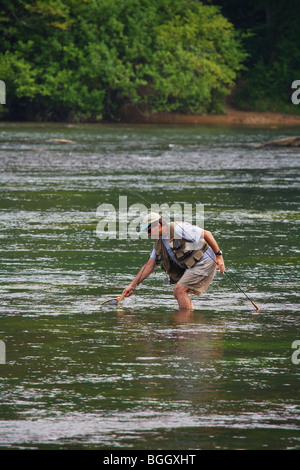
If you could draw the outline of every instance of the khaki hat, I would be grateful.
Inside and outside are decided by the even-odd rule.
[[[143,226],[141,227],[141,231],[146,230],[149,226],[150,225],[155,222],[159,221],[160,217],[161,218],[160,214],[153,212],[151,212],[151,213],[144,217],[143,220]]]

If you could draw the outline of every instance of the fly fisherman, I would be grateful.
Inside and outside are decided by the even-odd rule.
[[[211,232],[185,222],[174,222],[168,223],[162,219],[158,213],[151,213],[143,218],[143,225],[140,231],[147,230],[149,237],[156,239],[154,246],[149,259],[132,282],[124,289],[123,294],[126,297],[130,296],[136,287],[146,279],[153,271],[156,265],[161,263],[162,268],[168,275],[172,284],[175,284],[174,295],[177,300],[180,309],[190,309],[194,306],[187,293],[191,293],[197,295],[203,294],[207,289],[214,277],[217,269],[221,274],[225,274],[225,267],[222,254],[216,241]]]

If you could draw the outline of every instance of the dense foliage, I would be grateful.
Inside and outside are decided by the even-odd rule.
[[[300,0],[242,0],[214,0],[214,3],[219,5],[223,14],[233,23],[236,29],[244,33],[244,46],[248,53],[248,58],[245,64],[247,68],[243,75],[235,97],[235,105],[248,109],[256,109],[260,111],[275,111],[300,112],[300,106],[296,106],[291,103],[291,95],[293,91],[291,87],[292,81],[300,79]],[[246,32],[251,33],[246,36]]]
[[[233,104],[241,108],[274,111],[300,112],[300,107],[291,104],[292,82],[300,79],[300,0],[207,0],[202,2],[195,0],[2,0],[0,7],[0,79],[6,83],[6,106],[0,106],[0,117],[7,119],[50,120],[84,120],[117,119],[127,103],[138,107],[142,110],[206,114],[222,111],[225,99],[237,82]]]
[[[220,112],[226,96],[232,87],[246,57],[232,25],[220,12],[219,7],[191,0],[2,0],[0,8],[1,41],[0,46],[0,79],[5,81],[7,89],[7,105],[0,108],[5,118],[38,120],[92,120],[117,118],[120,110],[126,103],[138,104],[146,110],[175,111],[186,113],[205,113]]]

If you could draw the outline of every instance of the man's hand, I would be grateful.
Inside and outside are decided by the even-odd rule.
[[[214,252],[215,253],[219,253],[220,249],[214,237],[210,231],[204,230],[204,240],[207,242]],[[223,258],[224,257],[220,254],[221,255],[216,255],[216,264],[217,262],[216,270],[219,270],[220,275],[225,273],[225,266]]]
[[[136,286],[131,283],[124,289],[124,290],[122,294],[123,295],[126,297],[127,297],[131,296]]]
[[[135,278],[124,290],[122,294],[126,297],[129,297],[133,292],[137,285],[141,284],[147,277],[151,274],[155,267],[155,259],[149,258],[149,259],[146,264],[142,267],[138,274]]]
[[[222,255],[217,255],[216,257],[216,261],[217,265],[216,269],[219,270],[219,274],[224,274],[225,272],[225,266],[224,262],[223,257]]]

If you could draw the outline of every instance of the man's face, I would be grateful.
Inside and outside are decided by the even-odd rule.
[[[153,239],[158,239],[161,235],[162,229],[161,225],[159,222],[155,222],[148,226],[148,237],[155,238]]]

